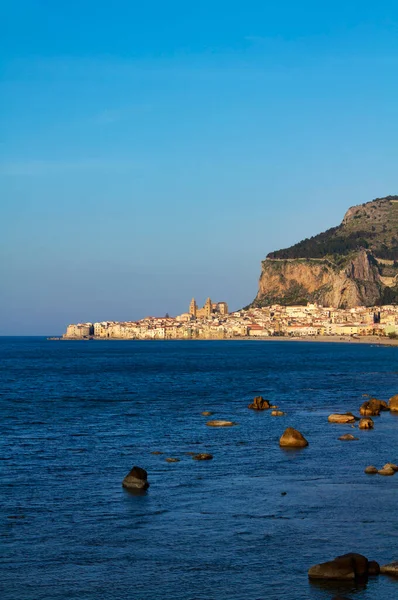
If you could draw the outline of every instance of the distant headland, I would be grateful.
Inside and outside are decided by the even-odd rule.
[[[148,317],[138,321],[82,323],[69,325],[62,339],[182,339],[281,338],[321,339],[352,338],[360,339],[368,336],[398,338],[398,232],[398,196],[387,196],[348,209],[341,224],[311,238],[302,241],[288,248],[269,253],[262,265],[257,296],[251,304],[241,310],[230,312],[225,301],[213,303],[208,297],[201,309],[192,298],[187,312],[175,317]]]

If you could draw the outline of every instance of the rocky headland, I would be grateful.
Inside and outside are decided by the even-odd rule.
[[[260,307],[278,304],[288,306],[314,302],[327,306],[342,308],[352,308],[356,306],[371,306],[390,303],[398,299],[398,196],[388,196],[357,206],[352,207],[347,211],[341,224],[311,238],[302,241],[289,248],[271,252],[262,263],[258,293],[251,306]]]

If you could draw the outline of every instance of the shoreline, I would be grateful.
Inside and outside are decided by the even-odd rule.
[[[55,337],[48,337],[46,341],[100,341],[120,341],[129,342],[133,341],[150,342],[165,342],[188,341],[192,342],[203,341],[220,341],[224,342],[231,341],[276,342],[293,342],[297,343],[301,342],[316,343],[334,343],[378,345],[389,346],[398,346],[398,339],[393,339],[375,336],[362,336],[358,338],[345,337],[341,336],[304,336],[300,337],[276,336],[272,336],[256,337],[246,336],[231,338],[186,338],[164,339],[112,338],[63,338]]]

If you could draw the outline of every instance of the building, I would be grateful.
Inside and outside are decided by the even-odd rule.
[[[211,299],[207,298],[206,302],[202,308],[198,308],[195,298],[194,297],[191,301],[189,308],[189,314],[194,318],[205,318],[209,319],[213,315],[222,315],[224,316],[228,314],[228,306],[226,302],[212,303]]]

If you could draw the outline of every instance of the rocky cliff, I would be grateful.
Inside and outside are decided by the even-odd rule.
[[[264,306],[277,303],[284,305],[305,304],[309,302],[316,302],[325,306],[348,308],[359,305],[369,306],[398,301],[398,196],[377,199],[362,205],[353,207],[348,210],[341,225],[286,249],[270,253],[262,263],[262,270],[259,282],[259,291],[251,306]]]

